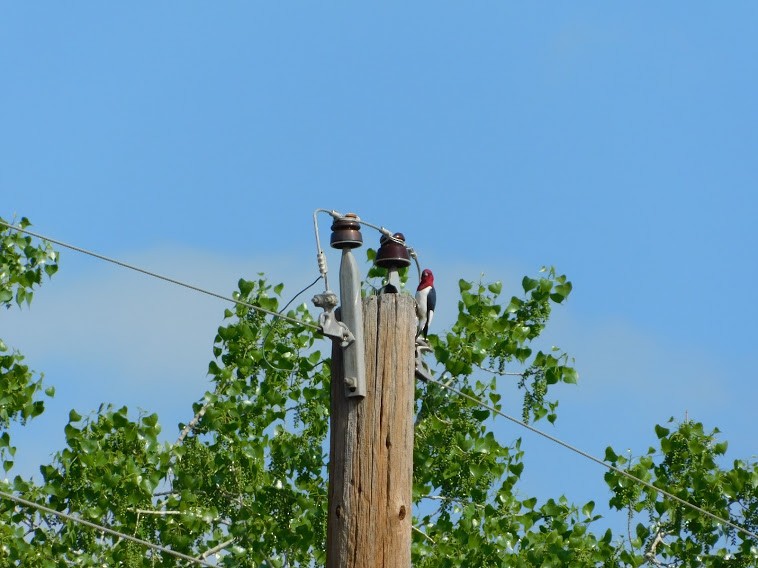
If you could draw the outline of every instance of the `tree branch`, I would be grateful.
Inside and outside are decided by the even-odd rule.
[[[192,419],[184,428],[180,434],[178,438],[174,444],[174,447],[178,446],[183,443],[184,440],[189,433],[191,431],[195,428],[204,415],[208,408],[211,402],[206,402],[198,411]]]
[[[481,365],[483,364],[474,363],[475,366],[484,371],[492,373],[496,375],[503,376],[508,376],[523,377],[525,373],[521,372],[517,372],[501,371],[492,367]]]
[[[669,534],[660,527],[657,531],[655,536],[648,547],[647,551],[644,554],[645,559],[649,562],[653,563],[657,566],[668,566],[673,565],[670,563],[663,563],[657,560],[656,561],[657,548],[662,542],[663,544],[663,539]]]
[[[220,543],[216,546],[207,550],[197,557],[198,560],[204,560],[213,555],[221,551],[229,546],[235,542],[235,537],[228,540]]]
[[[466,501],[458,498],[454,498],[441,495],[426,495],[421,497],[423,499],[442,501],[451,503],[455,503],[463,506],[472,505],[476,508],[483,509],[484,505],[470,501]]]
[[[159,516],[180,515],[184,514],[186,515],[190,515],[193,513],[173,510],[158,510],[136,509],[132,509],[132,511],[140,515],[155,515]]]
[[[415,526],[413,525],[411,526],[412,530],[413,530],[420,534],[425,538],[431,542],[432,544],[436,544],[435,540]]]

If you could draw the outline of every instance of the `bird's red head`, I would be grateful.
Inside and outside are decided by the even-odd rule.
[[[434,277],[432,271],[428,269],[424,269],[421,274],[421,279],[418,288],[419,290],[425,287],[429,286],[433,286],[434,281]]]

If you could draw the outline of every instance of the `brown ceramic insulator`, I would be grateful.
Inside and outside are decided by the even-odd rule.
[[[363,241],[358,216],[352,213],[348,213],[343,217],[334,221],[331,227],[332,233],[330,243],[332,247],[337,249],[352,248],[357,248],[363,245]]]
[[[385,269],[397,269],[409,266],[411,264],[410,255],[405,244],[405,236],[401,233],[395,233],[392,239],[386,236],[382,236],[380,240],[380,246],[375,259],[375,265]]]

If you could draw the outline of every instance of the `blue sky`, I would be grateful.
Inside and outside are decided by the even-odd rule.
[[[440,299],[437,332],[453,322],[458,278],[504,280],[506,294],[518,292],[521,276],[552,264],[571,278],[575,290],[566,306],[557,310],[546,340],[574,354],[581,383],[559,388],[560,420],[547,431],[601,457],[607,445],[642,453],[654,442],[653,425],[685,414],[723,431],[731,458],[754,456],[755,347],[756,219],[758,174],[758,6],[754,3],[639,3],[632,7],[597,2],[520,5],[492,2],[361,5],[333,2],[306,5],[232,2],[214,6],[197,2],[133,5],[44,3],[3,5],[0,21],[0,175],[1,217],[28,216],[41,233],[228,294],[239,279],[264,271],[292,294],[317,275],[311,215],[319,207],[356,212],[368,221],[403,232],[436,276]],[[94,409],[104,400],[159,412],[168,439],[209,384],[205,373],[224,304],[63,250],[61,272],[38,293],[31,309],[0,314],[0,334],[58,389],[46,415],[20,434],[19,473],[30,473],[63,442],[62,430],[69,408]],[[523,435],[528,459],[521,490],[545,498],[565,493],[572,501],[608,501],[601,469],[503,421],[496,426],[504,442]],[[514,394],[505,410],[519,416],[519,400]]]

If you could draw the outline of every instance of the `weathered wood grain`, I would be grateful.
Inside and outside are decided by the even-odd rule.
[[[367,395],[362,399],[346,397],[342,383],[342,370],[339,347],[333,349],[328,529],[327,544],[327,567],[332,568],[410,568],[411,522],[411,503],[413,468],[414,344],[416,324],[414,299],[397,293],[369,297],[363,301],[364,330]]]

